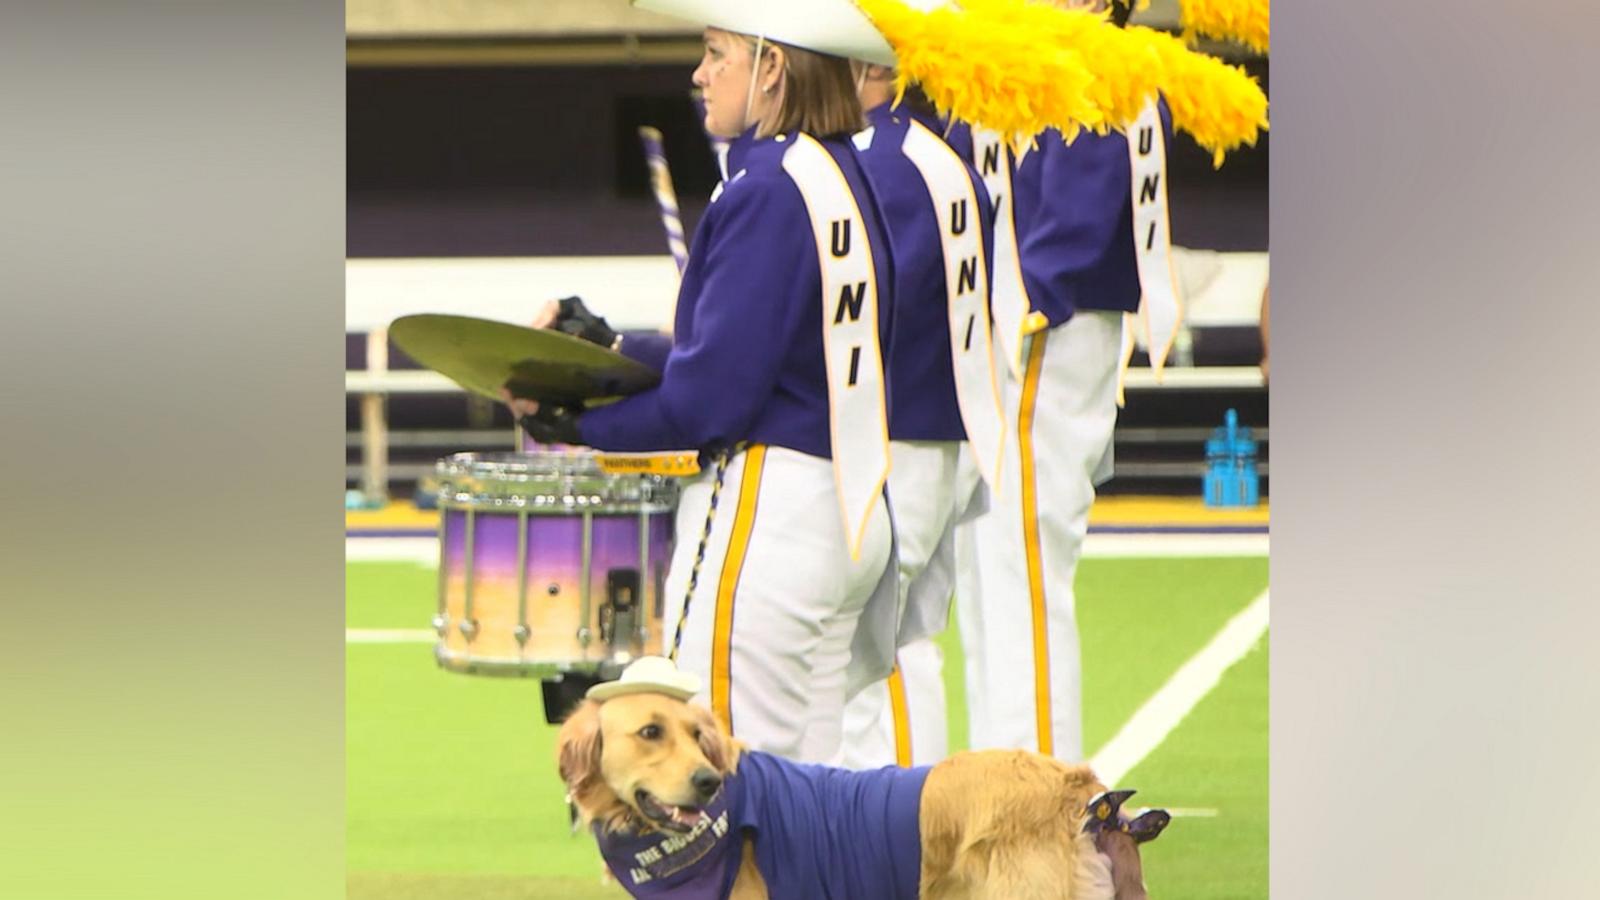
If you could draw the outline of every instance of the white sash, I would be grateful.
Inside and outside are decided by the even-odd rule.
[[[1134,328],[1144,335],[1151,366],[1158,382],[1181,321],[1183,309],[1170,252],[1170,230],[1167,196],[1167,172],[1164,136],[1156,100],[1152,99],[1127,131],[1132,175],[1133,228],[1141,297],[1138,315],[1126,314],[1123,323],[1122,355],[1118,378],[1118,404],[1122,404],[1125,375],[1135,342]]]
[[[782,166],[801,192],[812,223],[821,270],[823,334],[828,379],[831,444],[834,471],[844,529],[852,559],[858,559],[870,513],[882,495],[890,464],[885,391],[880,343],[876,274],[865,223],[845,176],[829,153],[813,138],[799,133],[783,159]]]
[[[946,275],[947,301],[954,379],[959,408],[978,470],[997,493],[1005,432],[999,384],[994,359],[988,306],[989,278],[984,252],[978,201],[965,165],[949,145],[920,123],[913,120],[903,142],[903,154],[918,170],[930,194],[940,226],[939,232]]]
[[[1025,325],[1031,306],[1022,277],[1015,222],[1009,154],[998,132],[973,126],[974,165],[983,179],[991,199],[995,215],[991,303],[996,333],[1007,365],[1013,377],[1020,382],[1022,375],[1021,359]]]

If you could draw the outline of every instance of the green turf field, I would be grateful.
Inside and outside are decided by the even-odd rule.
[[[554,728],[543,723],[538,682],[458,676],[435,668],[430,644],[347,644],[347,866],[351,899],[453,898],[495,900],[619,898],[623,891],[600,884],[601,863],[587,835],[571,836],[552,754]],[[1160,840],[1143,848],[1147,882],[1155,898],[1259,898],[1267,895],[1267,652],[1264,637],[1156,750],[1117,785],[1141,790],[1133,805],[1163,806],[1201,813],[1177,818]],[[1193,654],[1267,586],[1266,559],[1084,559],[1077,583],[1083,658],[1086,750],[1095,751]],[[351,628],[424,628],[433,611],[436,571],[407,563],[360,563],[347,566],[347,625]],[[959,646],[953,630],[944,637],[952,710],[951,747],[960,750],[966,743]]]

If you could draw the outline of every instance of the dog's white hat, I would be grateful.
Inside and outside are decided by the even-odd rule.
[[[644,656],[628,665],[618,680],[599,684],[589,688],[585,695],[589,700],[602,701],[626,694],[645,693],[663,693],[681,700],[687,700],[701,690],[702,682],[698,676],[678,670],[673,661],[661,656]]]
[[[896,57],[889,43],[859,8],[850,0],[658,0],[630,0],[636,7],[682,19],[697,24],[774,40],[820,53],[893,66]]]

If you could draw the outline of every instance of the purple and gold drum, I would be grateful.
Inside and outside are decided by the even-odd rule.
[[[592,451],[570,450],[561,452],[457,454],[437,463],[441,533],[436,656],[441,667],[463,673],[538,677],[595,670],[602,665],[662,652],[663,584],[671,555],[678,480],[653,474],[607,472]]]

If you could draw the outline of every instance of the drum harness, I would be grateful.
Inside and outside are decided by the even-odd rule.
[[[707,513],[688,581],[684,603],[676,627],[668,658],[675,662],[700,572],[704,559],[727,469],[732,457],[746,450],[750,442],[738,442],[731,447],[725,448],[717,455],[711,493]]]

